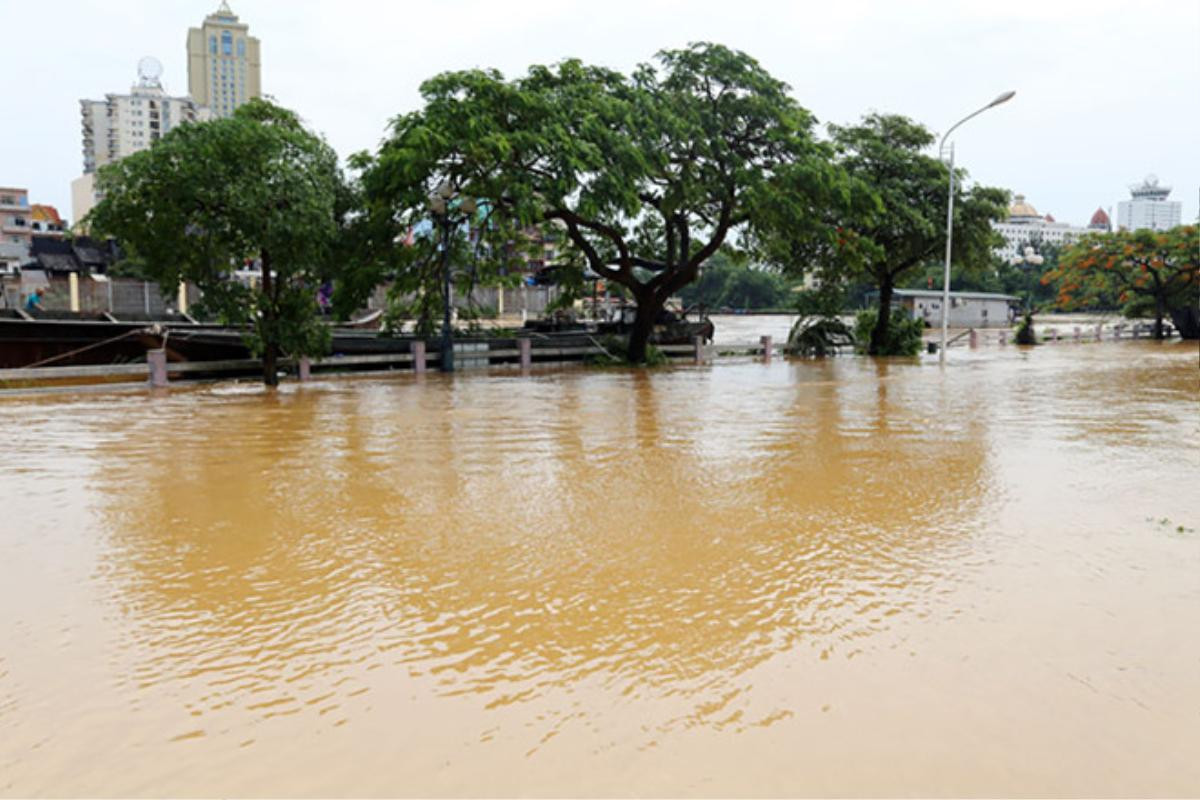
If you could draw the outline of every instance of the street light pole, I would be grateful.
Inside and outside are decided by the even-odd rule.
[[[948,336],[950,279],[952,244],[953,205],[954,195],[954,151],[952,143],[949,155],[949,182],[948,203],[942,310],[942,328],[939,352],[939,365],[944,365]],[[939,147],[939,157],[946,162],[945,146],[950,134],[964,123],[987,110],[1008,101],[1015,95],[1015,91],[1008,91],[999,96],[987,105],[968,115],[953,125],[942,138]]]
[[[478,208],[473,196],[460,194],[459,190],[451,182],[444,182],[429,196],[429,207],[441,228],[443,315],[439,368],[444,372],[453,372],[455,368],[454,361],[452,319],[452,285],[450,259],[451,235],[453,229],[465,223],[469,225]]]
[[[451,276],[449,252],[450,248],[450,227],[449,208],[445,213],[441,215],[440,220],[442,231],[442,262],[443,284],[443,303],[444,307],[443,322],[441,334],[441,351],[439,363],[440,370],[444,372],[454,372],[454,357],[451,320],[452,316],[451,307]]]

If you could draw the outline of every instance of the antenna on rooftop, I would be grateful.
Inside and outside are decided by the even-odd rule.
[[[161,88],[161,76],[163,71],[163,67],[160,61],[156,58],[152,56],[146,56],[139,60],[138,65],[138,70],[139,86],[146,87]]]

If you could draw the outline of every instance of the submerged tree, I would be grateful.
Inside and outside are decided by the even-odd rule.
[[[878,290],[878,305],[866,350],[873,355],[889,355],[888,343],[905,339],[890,336],[893,291],[910,276],[945,251],[946,209],[949,176],[947,165],[925,152],[936,139],[923,125],[898,115],[870,114],[857,126],[829,126],[840,166],[872,190],[880,198],[881,212],[870,215],[859,214],[840,225],[842,240],[849,245],[817,265],[824,280],[866,279]],[[965,172],[956,171],[953,231],[953,260],[967,266],[982,267],[991,263],[991,250],[998,239],[990,223],[1004,218],[1008,193],[988,186],[963,190]],[[854,257],[849,263],[844,257],[848,253]]]
[[[1197,225],[1177,227],[1165,232],[1146,230],[1090,234],[1069,247],[1062,255],[1055,269],[1046,273],[1042,281],[1058,286],[1058,303],[1061,308],[1070,309],[1089,306],[1098,297],[1117,295],[1119,302],[1128,303],[1141,299],[1152,304],[1155,318],[1154,337],[1164,338],[1164,318],[1170,313],[1184,338],[1200,338],[1200,320],[1197,313],[1197,297],[1200,292],[1200,242]]]
[[[513,229],[559,224],[580,266],[629,291],[638,306],[627,351],[632,362],[644,362],[655,318],[669,297],[696,280],[702,266],[727,242],[760,243],[764,224],[787,222],[793,234],[831,235],[815,210],[846,199],[847,186],[812,135],[813,118],[788,95],[788,88],[747,55],[715,44],[658,53],[655,63],[642,65],[630,76],[570,59],[552,67],[533,66],[524,77],[507,81],[496,71],[450,72],[423,83],[424,109],[394,119],[389,137],[375,156],[357,157],[370,214],[389,221],[397,238],[428,217],[426,199],[442,185],[478,199],[489,208],[490,219],[482,228],[486,254],[500,254]]]
[[[305,129],[295,113],[262,100],[252,100],[226,119],[175,127],[155,145],[100,170],[98,187],[104,196],[88,218],[95,231],[116,238],[150,278],[171,289],[182,280],[194,283],[204,292],[203,304],[228,325],[248,325],[247,345],[263,359],[263,382],[275,386],[280,354],[317,355],[328,349],[329,331],[317,318],[316,291],[320,282],[333,276],[333,252],[339,231],[339,213],[346,205],[336,154],[321,138]],[[233,279],[233,270],[250,259],[258,262],[260,278],[253,287]]]

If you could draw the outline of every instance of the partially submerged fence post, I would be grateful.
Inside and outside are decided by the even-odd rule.
[[[998,344],[1002,345],[1006,345],[1008,340],[1008,331],[1000,331],[998,335]]]
[[[426,372],[426,343],[421,340],[414,340],[411,345],[411,353],[413,361],[413,369],[415,373],[422,374]]]
[[[702,364],[704,361],[704,337],[698,335],[693,337],[694,355],[694,360],[695,364]]]
[[[1057,328],[1051,328],[1051,338],[1054,343],[1057,343],[1059,340],[1059,332]]]
[[[167,387],[169,382],[167,370],[166,351],[160,348],[147,351],[147,360],[149,375],[149,383],[152,388],[160,388]]]
[[[772,358],[773,344],[773,340],[772,336],[767,335],[761,337],[760,340],[763,350],[763,357],[765,362],[770,362]]]
[[[1073,337],[1076,342],[1082,341],[1082,330],[1080,326],[1075,326],[1073,329]]]
[[[517,339],[519,354],[519,362],[521,370],[529,370],[532,365],[532,339],[527,337],[522,337]]]
[[[972,328],[969,334],[969,346],[973,349],[979,347],[979,336],[976,330]]]
[[[297,362],[297,368],[298,380],[301,382],[308,382],[311,378],[311,359],[307,356],[301,356]]]
[[[1103,325],[1098,323],[1095,327],[1095,338],[1097,342],[1102,341],[1102,335]]]

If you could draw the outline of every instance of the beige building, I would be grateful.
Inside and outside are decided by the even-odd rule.
[[[78,223],[98,200],[94,190],[94,173],[100,168],[150,146],[179,124],[208,119],[208,111],[189,97],[168,96],[161,83],[162,66],[155,58],[146,57],[138,63],[138,81],[128,94],[107,94],[103,100],[81,100],[83,175],[72,182],[72,217]]]
[[[248,34],[249,26],[241,22],[223,0],[218,10],[206,17],[201,27],[189,29],[187,38],[189,93],[196,103],[209,107],[214,118],[229,117],[238,106],[261,95],[261,74],[260,41]]]

